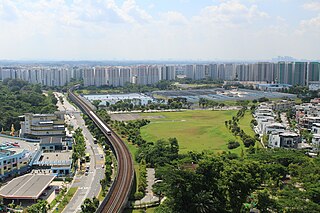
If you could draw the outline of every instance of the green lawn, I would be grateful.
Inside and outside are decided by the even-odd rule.
[[[225,121],[231,119],[238,111],[227,111],[187,110],[189,111],[177,112],[168,112],[152,113],[152,116],[161,116],[164,118],[158,119],[152,119],[149,125],[142,127],[141,132],[143,138],[148,141],[155,141],[162,138],[176,137],[178,139],[181,153],[185,153],[189,151],[195,151],[212,150],[218,152],[228,150],[227,143],[229,139],[236,139],[228,130],[225,126]],[[236,140],[240,142],[241,146],[232,152],[240,153],[243,146],[239,139]],[[249,121],[248,126],[250,126],[251,118],[245,118],[243,124]],[[150,113],[142,113],[143,116],[150,116]]]
[[[244,116],[239,122],[239,127],[247,134],[253,137],[255,136],[255,133],[251,127],[250,123],[253,118],[253,117],[250,111],[248,110],[247,110]]]

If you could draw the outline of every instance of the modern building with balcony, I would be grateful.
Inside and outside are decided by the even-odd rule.
[[[268,146],[272,148],[278,148],[298,148],[298,144],[301,143],[301,139],[300,135],[294,132],[286,131],[287,132],[276,133],[270,134],[269,137]]]
[[[20,135],[22,137],[36,137],[38,138],[52,136],[65,136],[64,112],[56,112],[53,114],[35,114],[27,113],[23,116],[21,117],[24,117],[24,121],[20,122],[21,126]]]

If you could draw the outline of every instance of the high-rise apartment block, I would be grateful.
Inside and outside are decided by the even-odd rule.
[[[21,79],[36,84],[40,84],[48,86],[64,86],[72,80],[83,80],[84,86],[102,86],[106,85],[116,87],[123,86],[127,83],[143,85],[151,85],[163,80],[175,80],[177,76],[181,76],[185,75],[185,77],[194,80],[198,80],[206,78],[210,78],[214,80],[225,81],[251,81],[288,84],[293,85],[300,85],[305,86],[312,82],[320,82],[320,62],[292,62],[282,61],[275,63],[268,62],[246,63],[216,63],[206,64],[152,65],[118,66],[81,66],[77,67],[63,66],[58,67],[48,66],[12,66],[0,67],[0,80],[4,80],[9,78],[14,79]]]

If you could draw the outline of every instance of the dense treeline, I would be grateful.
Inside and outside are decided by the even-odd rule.
[[[182,159],[176,160],[157,169],[157,177],[164,180],[154,186],[154,191],[158,194],[165,195],[167,198],[163,204],[155,212],[182,212],[186,213],[191,212],[199,212],[203,213],[210,212],[249,212],[250,209],[257,208],[262,212],[320,212],[320,162],[319,158],[313,159],[306,156],[301,152],[292,150],[278,149],[274,150],[258,149],[252,148],[253,152],[248,152],[246,156],[241,158],[230,155],[226,153],[218,155],[207,153],[198,154],[190,153]]]
[[[33,85],[21,80],[17,79],[6,79],[2,82],[0,82],[0,109],[1,113],[0,120],[0,131],[2,128],[7,131],[10,129],[13,123],[15,129],[20,129],[20,121],[18,117],[26,113],[52,113],[57,110],[56,105],[57,101],[53,93],[49,91],[47,96],[43,94],[40,85]]]
[[[142,120],[127,121],[129,122],[119,121],[113,121],[112,126],[122,137],[127,137],[128,141],[133,143],[134,144],[139,146],[147,142],[145,140],[144,141],[140,133],[140,128],[150,123],[150,121],[145,119],[140,119]]]
[[[144,161],[145,160],[148,166],[151,167],[163,166],[168,163],[178,158],[179,147],[178,142],[176,138],[169,138],[168,141],[162,139],[155,142],[156,143],[150,142],[141,145],[138,150],[135,157],[138,162]]]

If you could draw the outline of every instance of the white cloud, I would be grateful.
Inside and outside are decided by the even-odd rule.
[[[244,24],[248,24],[256,21],[261,18],[266,18],[270,16],[266,12],[260,11],[256,5],[246,6],[238,1],[234,0],[230,1],[223,2],[218,5],[209,6],[203,9],[201,13],[197,18],[198,21],[202,21],[209,22],[213,24],[218,24],[228,26],[234,26]]]
[[[188,21],[186,17],[181,13],[176,11],[168,11],[168,12],[160,14],[161,17],[164,22],[165,23],[175,25],[183,25],[188,23]]]
[[[318,1],[312,1],[314,2],[310,2],[303,4],[303,8],[307,10],[316,11],[320,11],[320,2]]]
[[[0,48],[7,51],[0,51],[0,58],[16,58],[77,59],[112,59],[116,58],[139,59],[165,59],[169,58],[184,59],[203,59],[222,58],[226,59],[239,58],[270,58],[276,55],[292,55],[289,53],[305,54],[306,57],[318,54],[319,44],[313,44],[318,40],[317,31],[313,28],[319,29],[319,16],[296,23],[302,29],[300,33],[294,33],[297,27],[289,23],[289,18],[282,14],[273,17],[259,7],[259,1],[255,1],[243,3],[235,0],[219,1],[206,6],[191,14],[180,8],[172,8],[167,11],[160,11],[153,15],[150,11],[157,11],[157,4],[152,6],[152,10],[148,11],[148,4],[145,9],[134,0],[75,0],[71,1],[57,0],[38,0],[32,1],[10,0],[0,0]],[[310,32],[316,32],[311,35]]]
[[[302,20],[300,23],[300,27],[301,25],[302,30],[306,31],[307,30],[312,31],[316,30],[314,31],[320,32],[320,13],[319,15],[313,18],[306,20]]]

